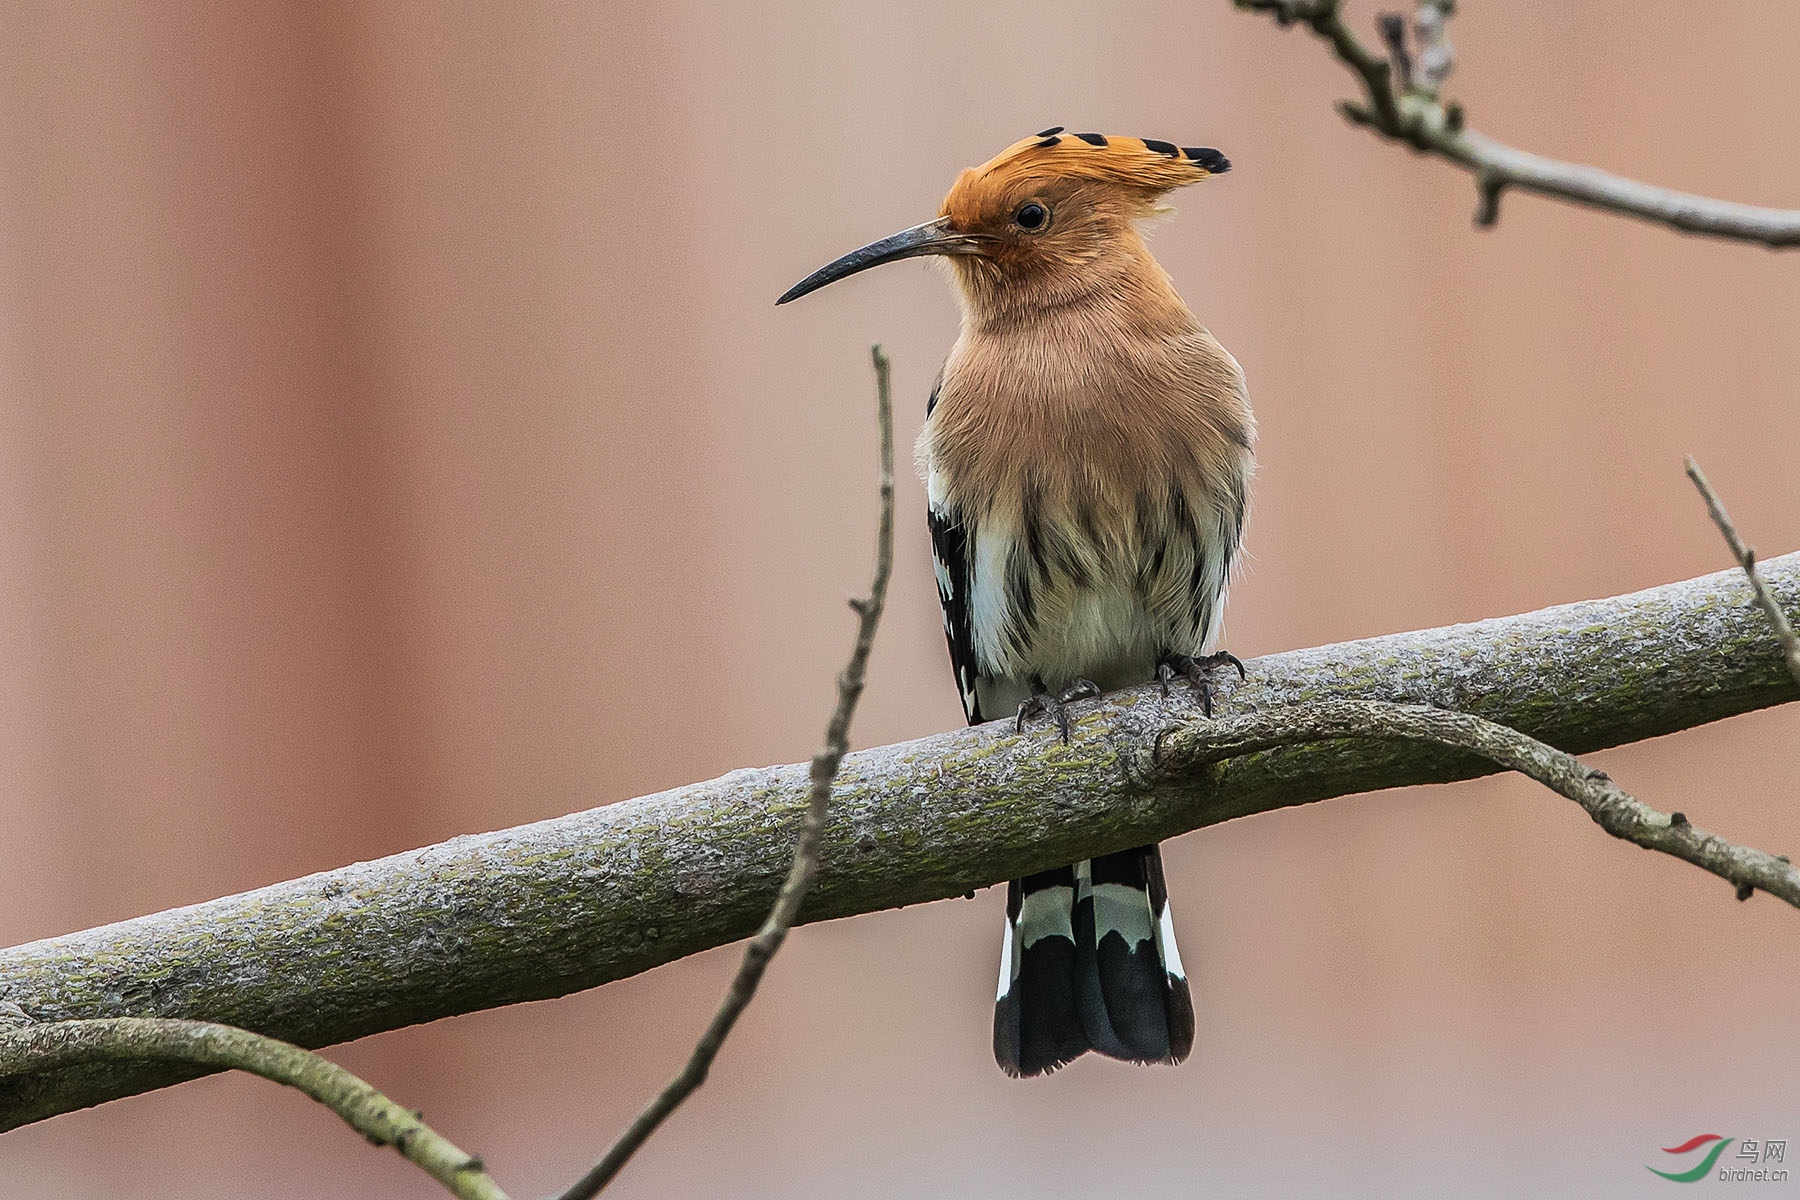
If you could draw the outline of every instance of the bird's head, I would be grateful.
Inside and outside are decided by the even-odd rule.
[[[1133,231],[1133,221],[1156,212],[1159,199],[1170,190],[1229,170],[1229,161],[1217,149],[1181,147],[1153,139],[1065,133],[1058,127],[1014,144],[983,165],[964,170],[944,200],[939,217],[851,252],[801,281],[776,301],[781,304],[869,267],[909,257],[944,256],[953,264],[966,302],[979,313],[1030,298],[1052,303],[1100,283],[1112,265],[1129,270],[1143,250]]]

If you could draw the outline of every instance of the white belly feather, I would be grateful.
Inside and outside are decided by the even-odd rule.
[[[1165,548],[1158,557],[1141,541],[1135,521],[1100,543],[1074,533],[1075,523],[1061,523],[1066,548],[1079,560],[1080,575],[1057,569],[1031,572],[1030,621],[1020,621],[1017,578],[1031,557],[1021,541],[1019,509],[995,505],[971,521],[967,610],[981,712],[990,716],[1009,712],[1030,695],[1030,676],[1037,675],[1051,690],[1059,690],[1078,678],[1090,679],[1106,691],[1151,680],[1161,654],[1202,655],[1211,649],[1219,634],[1228,572],[1235,554],[1239,515],[1234,512],[1225,520],[1219,499],[1197,494],[1187,504],[1201,518],[1183,525],[1170,513],[1152,512],[1141,527]],[[939,471],[927,475],[928,494],[935,510],[956,504]],[[1206,600],[1203,621],[1196,621],[1195,594]],[[1201,562],[1197,588],[1195,560]]]

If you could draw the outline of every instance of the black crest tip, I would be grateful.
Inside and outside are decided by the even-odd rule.
[[[1061,140],[1060,136],[1051,135],[1043,136],[1041,140],[1035,143],[1035,146],[1039,148],[1048,148],[1059,144]]]
[[[1080,133],[1073,136],[1090,145],[1097,147],[1104,147],[1108,145],[1108,141],[1105,136],[1097,133]]]
[[[1228,158],[1216,149],[1203,147],[1182,148],[1182,153],[1211,174],[1224,174],[1232,168]]]
[[[1047,138],[1062,133],[1066,127],[1059,125],[1041,131],[1034,136],[1041,138]]]
[[[1169,142],[1151,139],[1140,139],[1145,147],[1152,152],[1171,157],[1179,157],[1181,152],[1177,146]]]

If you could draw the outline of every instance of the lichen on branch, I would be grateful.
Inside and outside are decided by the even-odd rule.
[[[755,769],[518,828],[477,835],[165,913],[0,951],[0,996],[40,1020],[127,1015],[207,1017],[313,1047],[472,1010],[563,995],[754,934],[784,880],[811,784],[807,764]],[[1166,702],[1148,685],[1078,706],[1069,745],[1000,723],[852,753],[843,760],[820,850],[821,873],[800,914],[802,923],[940,899],[1088,856],[1159,840],[1237,817],[1357,792],[1472,777],[1498,768],[1474,755],[1417,741],[1338,739],[1240,755],[1222,769],[1174,772],[1157,762],[1156,747],[1198,715],[1184,696]],[[1286,706],[1365,700],[1466,711],[1573,754],[1647,738],[1800,698],[1765,620],[1736,569],[1628,595],[1469,624],[1317,647],[1250,660],[1248,680],[1217,679],[1220,721]],[[0,1083],[0,1128],[190,1078],[197,1067],[92,1063]],[[1773,597],[1790,613],[1800,606],[1800,553],[1759,564]]]

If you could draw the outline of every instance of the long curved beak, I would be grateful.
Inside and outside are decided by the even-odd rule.
[[[982,253],[982,238],[957,231],[950,226],[948,218],[941,218],[907,229],[851,252],[813,273],[783,294],[775,303],[784,304],[838,280],[872,267],[906,258],[933,255],[962,255]]]

